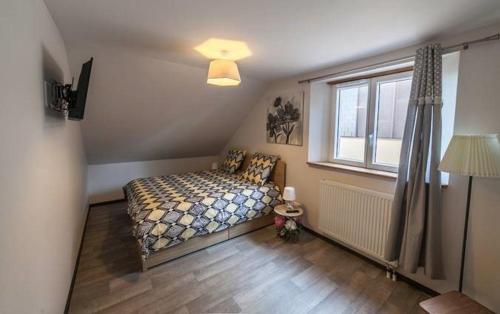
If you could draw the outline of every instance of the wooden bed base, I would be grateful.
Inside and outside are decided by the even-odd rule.
[[[150,254],[146,260],[141,259],[142,271],[146,271],[150,268],[188,254],[228,240],[238,236],[264,227],[273,224],[274,214],[270,214],[229,228],[220,232],[209,234],[204,236],[196,237],[172,247]],[[278,160],[271,175],[270,181],[274,182],[279,187],[280,191],[284,190],[286,178],[286,165],[283,161]],[[250,162],[251,154],[247,154],[245,159],[241,168],[246,169]],[[137,242],[140,256],[141,252],[139,242]]]
[[[196,237],[172,247],[153,253],[145,260],[141,259],[142,272],[146,271],[150,268],[183,256],[191,253],[228,240],[273,224],[274,213],[231,227],[222,231],[210,234],[204,236]]]

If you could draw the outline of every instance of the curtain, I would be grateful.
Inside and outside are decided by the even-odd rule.
[[[439,44],[433,44],[417,50],[410,97],[401,149],[397,183],[392,209],[388,239],[385,250],[385,258],[390,261],[398,261],[400,267],[409,272],[415,273],[418,267],[422,266],[426,275],[433,279],[443,279],[441,248],[441,177],[438,168],[441,152],[441,102],[442,63],[441,48]]]

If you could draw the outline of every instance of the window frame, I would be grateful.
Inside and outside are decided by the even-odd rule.
[[[412,79],[413,69],[401,72],[388,74],[380,73],[380,75],[374,75],[367,78],[354,78],[350,81],[346,81],[336,84],[332,84],[331,96],[332,120],[330,134],[329,162],[363,168],[390,172],[397,173],[399,167],[375,162],[377,132],[378,108],[378,90],[381,83],[400,81],[408,78]],[[364,161],[362,162],[352,160],[337,158],[338,140],[339,98],[338,88],[358,85],[367,84],[368,88],[367,104],[365,142],[364,153]]]
[[[336,157],[338,148],[338,128],[337,128],[339,116],[339,104],[338,100],[340,95],[336,92],[338,88],[364,85],[366,84],[368,88],[367,104],[366,124],[369,116],[370,90],[370,79],[358,79],[351,81],[345,82],[338,84],[332,86],[332,106],[334,107],[332,111],[333,115],[331,124],[332,128],[330,134],[333,137],[329,140],[330,144],[329,161],[335,163],[345,165],[360,167],[366,168],[366,155],[367,143],[366,138],[368,131],[367,126],[365,129],[365,134],[364,161],[362,162],[354,160],[344,159]]]

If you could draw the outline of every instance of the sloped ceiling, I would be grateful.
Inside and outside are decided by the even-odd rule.
[[[85,118],[82,124],[89,163],[102,163],[209,155],[218,153],[250,108],[262,94],[265,84],[273,80],[381,53],[447,34],[458,32],[490,23],[500,18],[500,0],[382,0],[378,1],[368,0],[345,1],[341,0],[259,0],[245,1],[223,0],[45,0],[66,42],[73,73],[77,76],[82,61],[94,55],[95,59]],[[242,78],[242,86],[231,88],[218,88],[205,84],[208,61],[192,48],[212,37],[246,42],[252,51],[252,56],[238,62]]]
[[[90,56],[94,56],[93,71],[87,101],[85,118],[82,122],[84,142],[86,147],[88,162],[92,164],[216,155],[218,154],[253,105],[263,92],[263,85],[259,81],[243,77],[239,88],[221,88],[206,84],[207,69],[175,63],[138,54],[133,51],[100,46],[69,48],[70,61],[73,73],[77,73],[83,61]]]

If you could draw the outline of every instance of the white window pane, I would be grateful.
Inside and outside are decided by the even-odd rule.
[[[411,78],[377,83],[377,99],[376,132],[376,137],[374,145],[374,163],[397,167],[399,163],[400,152],[406,117],[411,87]]]
[[[399,139],[381,138],[383,139],[377,139],[377,143],[375,153],[376,159],[376,163],[381,164],[394,166],[398,166],[399,164],[400,153],[402,141],[403,140]]]
[[[340,159],[364,162],[365,150],[366,120],[367,114],[368,92],[368,84],[361,84],[358,85],[337,88],[337,111],[338,109],[337,121],[336,158]]]

